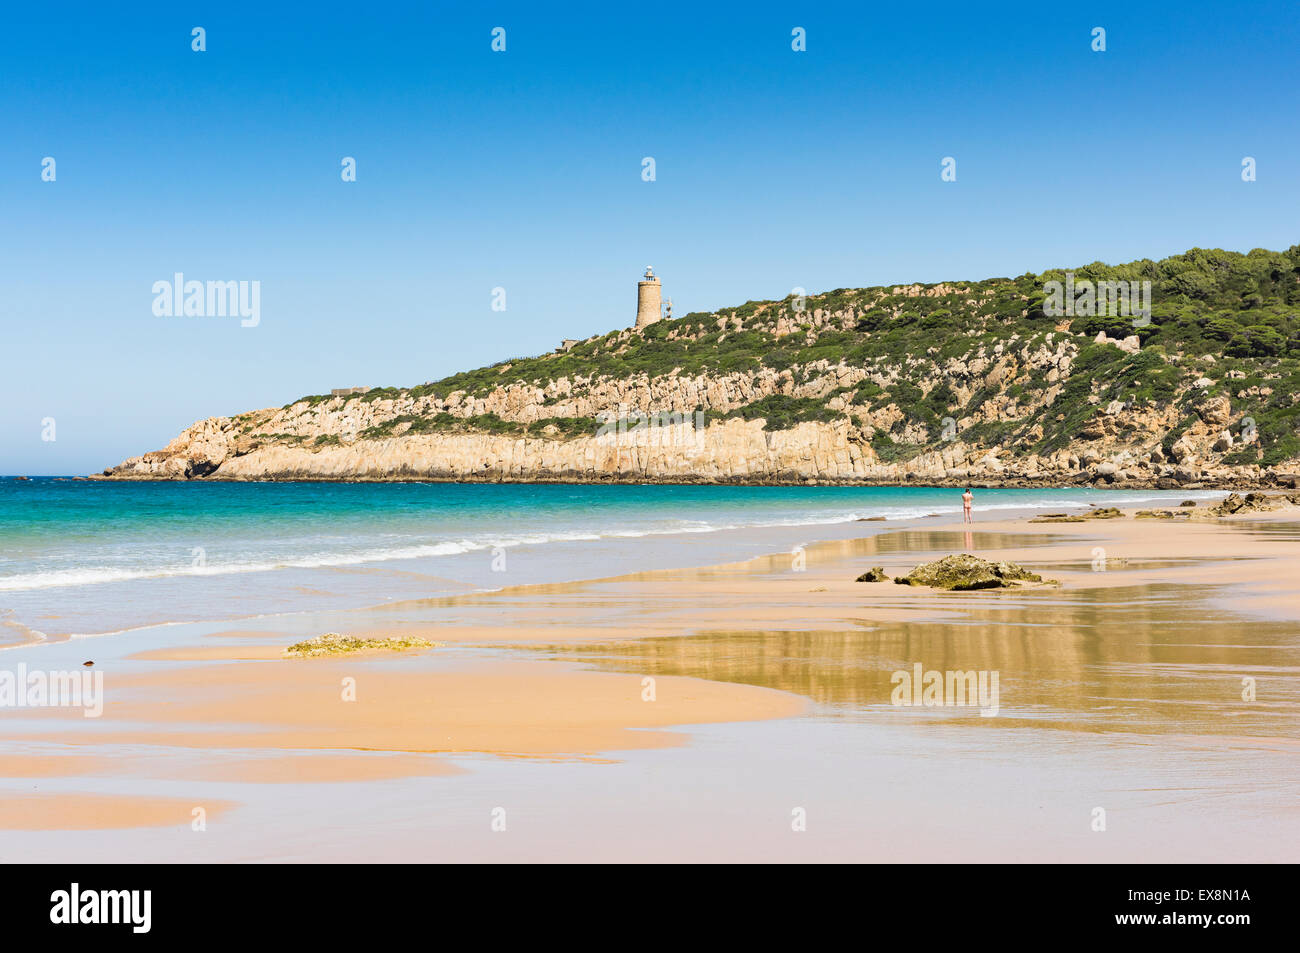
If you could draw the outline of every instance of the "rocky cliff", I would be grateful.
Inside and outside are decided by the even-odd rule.
[[[1300,470],[1300,245],[1284,253],[1196,251],[1172,258],[976,282],[861,289],[761,302],[594,337],[551,355],[519,359],[409,388],[376,388],[361,394],[311,396],[274,408],[197,422],[165,447],[105,470],[102,477],[119,479],[564,481],[970,483],[982,485],[1290,486]],[[1074,282],[1151,280],[1154,289],[1149,315],[1053,315],[1045,288],[1062,277]]]

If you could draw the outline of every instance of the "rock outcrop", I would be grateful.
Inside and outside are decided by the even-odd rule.
[[[1000,486],[1085,485],[1174,488],[1179,486],[1233,488],[1294,486],[1290,470],[1215,464],[1207,442],[1185,433],[1173,447],[1174,463],[1156,445],[1087,439],[1045,456],[974,445],[958,438],[902,460],[883,459],[871,439],[872,424],[852,418],[803,422],[782,430],[765,430],[764,420],[714,419],[697,428],[694,422],[660,427],[570,435],[463,432],[411,432],[404,420],[385,437],[365,433],[410,413],[410,401],[378,401],[368,405],[336,398],[313,406],[304,404],[197,422],[160,450],[134,457],[105,471],[100,478],[158,480],[372,480],[831,483]],[[1134,425],[1132,438],[1159,437],[1159,428]],[[522,405],[520,420],[537,419],[535,405]]]
[[[417,386],[311,396],[283,406],[196,422],[164,447],[110,467],[99,478],[190,480],[389,480],[699,482],[1238,488],[1300,487],[1300,443],[1294,431],[1300,331],[1280,318],[1300,295],[1299,246],[1286,253],[1244,256],[1198,250],[1170,259],[1121,266],[1125,275],[1150,274],[1171,302],[1168,316],[1158,304],[1149,324],[1049,318],[1042,312],[1043,275],[981,282],[868,288],[769,301],[598,335],[538,357],[516,359]],[[1213,324],[1232,358],[1210,353],[1216,346],[1189,332],[1188,307]],[[1213,288],[1218,311],[1206,301],[1179,305],[1191,269]],[[1271,324],[1239,324],[1267,306]],[[1255,283],[1240,280],[1234,269],[1250,271]],[[1242,291],[1263,282],[1269,294]]]
[[[939,560],[918,566],[905,576],[898,577],[894,581],[899,584],[962,591],[1008,587],[1023,583],[1042,583],[1042,577],[1012,562],[992,562],[969,554],[948,555]]]
[[[1092,520],[1121,518],[1123,515],[1122,511],[1114,507],[1093,508],[1081,514],[1044,514],[1032,518],[1029,522],[1040,523],[1065,523],[1082,522]]]
[[[439,647],[440,643],[413,636],[391,637],[353,637],[334,632],[329,633],[292,644],[285,648],[283,653],[285,657],[303,658],[373,652],[396,652],[419,648]]]
[[[1210,513],[1217,516],[1225,516],[1250,512],[1268,512],[1278,508],[1278,502],[1262,494],[1254,493],[1248,493],[1244,497],[1236,493],[1230,493],[1224,500],[1209,509]]]

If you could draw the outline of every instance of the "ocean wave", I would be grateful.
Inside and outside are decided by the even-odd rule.
[[[367,549],[349,552],[313,553],[279,559],[183,566],[123,567],[88,567],[23,574],[0,579],[0,591],[22,591],[36,589],[83,586],[155,578],[216,576],[293,569],[330,568],[396,560],[428,558],[456,555],[487,549],[556,541],[560,538],[595,539],[590,534],[558,534],[550,539],[539,536],[535,538],[482,541],[466,540],[380,549]]]

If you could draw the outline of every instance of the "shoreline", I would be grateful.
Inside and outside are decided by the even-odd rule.
[[[1121,508],[1123,519],[1076,522],[1030,522],[1042,515],[1031,508],[1008,507],[1006,512],[969,524],[954,522],[955,514],[938,513],[898,519],[860,518],[852,521],[752,527],[760,530],[838,527],[847,530],[865,522],[877,532],[865,536],[819,537],[801,545],[807,550],[844,550],[846,545],[909,532],[980,534],[1014,532],[1068,533],[1104,539],[1107,530],[1135,525],[1134,514],[1142,500]],[[664,575],[735,571],[791,558],[789,552],[773,551],[731,562],[677,565],[646,570],[510,585],[329,609],[324,612],[339,619],[394,610],[408,605],[433,604],[448,606],[497,598],[508,599],[565,589],[609,584]],[[295,622],[322,614],[318,609],[297,610],[232,616],[202,620],[167,620],[100,632],[58,634],[35,640],[1,645],[0,651],[27,649],[174,629],[235,627],[252,623],[282,624],[297,632]],[[1300,508],[1293,505],[1286,510],[1197,519],[1199,525],[1226,525],[1257,520],[1300,521]],[[1077,509],[1085,512],[1097,504],[1063,504],[1064,510]],[[1166,520],[1154,520],[1139,524],[1147,527],[1164,525]],[[710,531],[710,535],[739,531],[734,527]],[[663,533],[667,536],[687,536],[681,533]],[[1018,556],[1034,560],[1022,551]],[[6,626],[22,625],[10,620]],[[976,511],[981,517],[989,511]],[[1187,526],[1187,520],[1175,524]]]
[[[520,544],[506,543],[507,550],[540,558],[546,546],[573,545],[579,551],[592,544],[608,546],[626,540],[636,552],[638,543],[679,547],[708,542],[715,550],[745,542],[755,559],[778,554],[791,542],[778,536],[800,537],[797,544],[807,546],[862,533],[876,535],[960,518],[960,508],[953,503],[947,511],[898,516],[786,519],[749,524],[731,523],[702,529],[650,528],[630,533],[597,531],[592,537],[571,538],[564,536]],[[322,572],[389,573],[419,572],[433,582],[439,581],[432,569],[441,567],[442,559],[489,552],[493,545],[481,543],[435,557],[404,555],[370,559],[345,557],[323,562],[316,558],[305,562],[143,572],[137,575],[5,591],[16,593],[80,593],[101,586],[167,583],[189,585],[200,579],[224,579],[234,583],[240,576],[270,584],[289,572],[300,575],[300,582],[319,577]],[[199,617],[143,621],[103,630],[65,630],[56,626],[39,627],[31,624],[36,619],[0,619],[0,626],[28,634],[26,638],[0,644],[0,650],[135,632],[159,626],[217,623],[235,624],[318,612],[314,607]],[[1171,497],[1127,495],[1124,501],[1106,501],[1105,494],[1143,492],[1079,487],[1053,487],[1067,492],[1081,490],[1097,492],[1098,499],[1029,504],[1017,500],[999,501],[976,508],[983,520],[1029,518],[1052,506],[1074,511],[1113,502],[1121,506],[1174,505]],[[431,598],[488,594],[531,586],[601,581],[638,570],[628,569],[608,573],[552,576],[509,585],[478,585],[461,580],[442,580],[457,583],[427,596]],[[656,560],[653,570],[705,568],[718,562],[711,554],[698,555],[681,552]],[[366,611],[423,597],[411,594],[374,602],[363,597],[329,610],[340,612]],[[891,505],[852,501],[841,505],[854,511]],[[1204,502],[1219,491],[1195,490]],[[917,504],[916,509],[930,508],[931,504]],[[921,489],[917,487],[886,487],[890,489]]]

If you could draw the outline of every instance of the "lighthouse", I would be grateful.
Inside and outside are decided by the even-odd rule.
[[[639,329],[657,322],[661,319],[661,287],[659,278],[654,275],[651,267],[647,267],[644,275],[638,284],[638,295],[637,314],[635,327]]]

